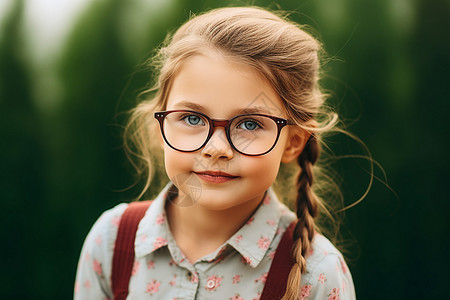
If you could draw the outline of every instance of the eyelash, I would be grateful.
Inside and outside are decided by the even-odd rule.
[[[190,126],[194,126],[199,125],[199,124],[190,124],[189,125],[188,120],[187,118],[191,116],[193,116],[199,118],[199,120],[204,124],[200,124],[201,125],[205,125],[207,123],[199,116],[191,113],[187,113],[180,116],[180,121],[184,121],[186,124]]]
[[[185,125],[190,126],[203,126],[207,124],[208,122],[200,115],[191,112],[187,112],[179,116],[179,121],[184,123]],[[255,129],[251,129],[241,128],[239,129],[250,131],[263,130],[264,128],[263,124],[260,122],[254,119],[244,119],[240,121],[236,124],[235,128],[239,128],[241,126],[246,122],[251,122],[255,123],[257,127]],[[201,122],[201,124],[190,124],[187,118],[191,116],[198,117]]]
[[[257,128],[253,129],[254,130],[246,129],[247,130],[252,131],[260,129],[263,129],[263,126],[258,121],[250,119],[248,119],[244,120],[246,119],[242,120],[238,123],[236,127],[239,127],[247,122],[251,122],[256,124]]]

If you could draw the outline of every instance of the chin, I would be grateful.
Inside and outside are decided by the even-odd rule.
[[[197,201],[196,205],[198,205],[204,208],[216,211],[227,210],[239,204],[232,201],[231,201],[230,197],[225,198],[216,196],[210,197],[205,196],[201,195],[203,196]]]
[[[202,194],[199,200],[196,204],[208,209],[216,211],[222,211],[231,209],[236,208],[245,204],[250,201],[248,197],[227,191],[213,190],[209,189],[207,190],[203,190]]]

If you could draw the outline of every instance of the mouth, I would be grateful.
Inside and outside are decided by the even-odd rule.
[[[217,171],[205,171],[201,172],[193,172],[201,179],[209,183],[223,183],[239,178],[239,176],[237,176],[223,172]]]

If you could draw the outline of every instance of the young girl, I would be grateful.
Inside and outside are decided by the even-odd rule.
[[[152,173],[152,155],[159,149],[163,149],[166,174],[171,180],[151,204],[139,224],[134,241],[134,262],[128,286],[128,299],[259,299],[262,295],[271,266],[284,233],[293,221],[293,247],[288,250],[293,262],[287,271],[283,299],[355,299],[352,277],[340,252],[319,232],[314,220],[326,212],[323,202],[313,191],[313,166],[318,159],[321,134],[335,126],[337,115],[323,111],[324,96],[319,89],[319,43],[296,24],[258,8],[221,8],[193,18],[181,27],[160,51],[157,58],[160,67],[155,97],[140,104],[134,111],[127,132],[131,134],[148,174]],[[102,215],[90,231],[81,254],[75,286],[75,299],[113,299],[112,280],[112,264],[119,224],[128,204],[120,204]],[[296,183],[297,189],[295,214],[280,202],[271,187],[277,177],[280,163],[298,162],[300,170]]]

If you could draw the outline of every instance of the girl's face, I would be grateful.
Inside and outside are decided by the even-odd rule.
[[[175,150],[164,144],[165,162],[166,172],[179,191],[177,202],[181,205],[199,205],[211,210],[227,210],[247,204],[257,205],[261,200],[265,192],[273,183],[277,175],[281,161],[287,162],[295,158],[303,147],[305,136],[297,127],[286,126],[281,131],[277,144],[269,153],[259,156],[248,156],[238,153],[230,146],[223,127],[217,127],[207,144],[196,152],[182,152]],[[277,94],[261,75],[250,68],[226,58],[215,52],[211,51],[205,54],[197,55],[186,59],[173,81],[167,101],[166,110],[187,110],[200,112],[213,119],[230,119],[237,115],[251,112],[286,118],[281,100]],[[196,124],[200,121],[194,116],[193,120],[188,117],[183,121]]]

